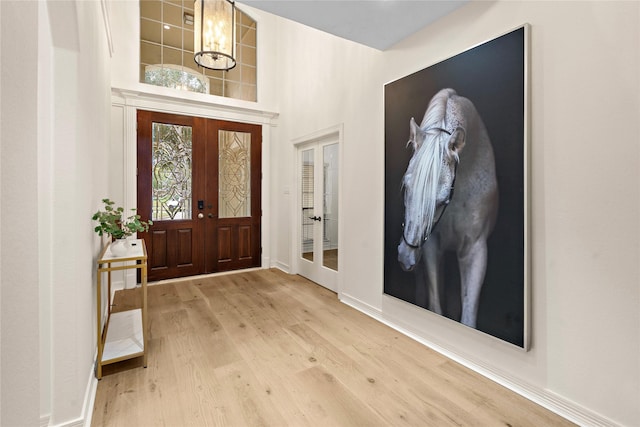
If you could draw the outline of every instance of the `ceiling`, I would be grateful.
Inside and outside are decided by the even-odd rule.
[[[470,0],[347,0],[343,1],[331,0],[239,0],[240,7],[244,4],[306,25],[349,40],[381,50],[385,50],[412,34],[467,3]]]

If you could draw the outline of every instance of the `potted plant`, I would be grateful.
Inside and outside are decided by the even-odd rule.
[[[124,239],[133,234],[139,232],[146,232],[153,223],[151,220],[147,221],[142,221],[136,211],[136,209],[132,209],[133,214],[126,218],[123,218],[124,214],[124,208],[120,207],[114,207],[115,202],[107,198],[102,200],[104,204],[104,210],[98,210],[91,219],[100,223],[93,229],[100,236],[107,234],[117,241],[121,241],[122,243],[112,245],[111,249],[113,254],[117,256],[121,256],[125,255],[128,248]]]

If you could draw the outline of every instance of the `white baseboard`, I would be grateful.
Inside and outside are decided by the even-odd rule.
[[[288,274],[291,274],[291,270],[289,265],[280,261],[276,261],[272,266],[273,268],[277,268]]]
[[[98,382],[98,380],[95,376],[94,366],[97,361],[97,352],[89,374],[89,381],[85,395],[84,403],[83,408],[83,427],[90,427],[94,408]]]
[[[51,415],[41,416],[40,423],[40,427],[90,427],[92,418],[98,381],[95,376],[94,371],[95,362],[91,367],[89,374],[89,378],[85,392],[82,411],[80,417],[71,420],[56,424],[50,424]],[[97,352],[94,358],[94,363],[97,356]]]
[[[403,324],[401,320],[385,314],[380,310],[347,294],[341,293],[339,297],[340,301],[388,326],[443,355],[448,358],[501,385],[537,404],[581,426],[604,427],[614,427],[620,425],[565,398],[545,389],[541,389],[510,375],[500,372],[493,367],[477,360],[472,359],[453,350],[432,342],[413,332],[409,326]]]

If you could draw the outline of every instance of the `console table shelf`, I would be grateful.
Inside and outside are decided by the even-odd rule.
[[[96,378],[102,379],[102,366],[124,360],[143,356],[143,366],[147,368],[147,342],[148,332],[147,309],[147,256],[146,247],[142,239],[130,240],[130,248],[126,256],[116,256],[111,251],[111,243],[107,244],[103,249],[97,262],[97,342],[98,352],[96,364]],[[142,298],[141,299],[141,307],[126,311],[112,312],[111,289],[111,271],[140,269]],[[102,308],[102,279],[103,273],[107,273],[107,312],[103,315]],[[106,322],[102,321],[106,313]]]

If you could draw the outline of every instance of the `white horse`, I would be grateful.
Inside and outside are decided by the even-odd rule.
[[[410,121],[410,141],[414,151],[403,179],[405,213],[403,227],[403,234],[398,247],[398,260],[404,271],[415,270],[416,284],[416,304],[442,315],[440,292],[444,284],[444,251],[455,251],[460,272],[462,312],[460,322],[475,329],[480,295],[485,275],[488,255],[487,240],[494,227],[498,209],[498,190],[493,149],[484,124],[473,103],[466,98],[457,95],[453,89],[442,89],[430,101],[422,123],[419,127],[412,117]]]

